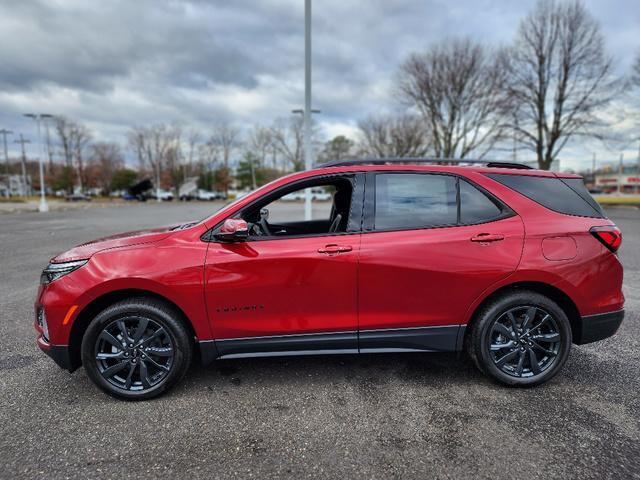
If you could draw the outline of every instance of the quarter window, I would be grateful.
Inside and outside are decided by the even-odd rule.
[[[476,224],[490,221],[498,217],[502,214],[502,210],[490,199],[483,193],[475,187],[464,180],[459,180],[460,196],[460,224]]]
[[[563,179],[555,177],[540,177],[525,175],[493,174],[488,174],[489,177],[527,197],[539,204],[549,209],[563,214],[596,218],[605,218],[604,212],[585,188],[582,179]]]
[[[424,174],[377,174],[375,182],[375,209],[374,226],[375,230],[400,229],[409,229],[457,224],[457,190],[455,177],[446,175]]]

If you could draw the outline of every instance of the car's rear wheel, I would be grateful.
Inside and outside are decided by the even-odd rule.
[[[135,298],[119,302],[103,310],[90,324],[83,338],[82,345],[82,361],[88,376],[96,385],[108,394],[121,398],[135,400],[148,399],[159,395],[175,385],[185,374],[190,364],[192,355],[192,344],[189,334],[176,312],[162,302],[153,299]]]
[[[555,376],[566,362],[571,348],[572,338],[570,323],[564,311],[553,301],[547,297],[532,291],[514,291],[497,298],[482,308],[474,320],[466,340],[466,347],[469,354],[481,371],[503,384],[518,386],[531,386],[543,383]]]

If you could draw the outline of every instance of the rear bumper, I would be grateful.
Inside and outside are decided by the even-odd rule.
[[[617,311],[606,313],[581,317],[574,332],[573,338],[573,342],[577,344],[585,344],[595,342],[610,337],[616,333],[623,320],[625,311],[622,309]]]
[[[61,368],[73,372],[76,368],[72,368],[72,364],[68,346],[64,345],[52,345],[45,341],[41,335],[37,341],[38,347],[52,359]]]

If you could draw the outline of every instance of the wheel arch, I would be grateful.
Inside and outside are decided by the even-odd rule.
[[[486,304],[503,295],[513,292],[524,290],[532,291],[543,295],[549,298],[559,305],[561,309],[565,312],[570,323],[573,338],[579,338],[581,326],[581,317],[578,309],[575,303],[567,293],[560,289],[552,285],[543,282],[527,281],[521,281],[502,286],[483,299],[475,308],[469,318],[465,331],[465,341],[470,332],[473,325],[477,318],[478,313]]]
[[[82,365],[81,354],[81,345],[83,337],[92,319],[100,312],[109,306],[119,301],[131,298],[148,298],[157,300],[162,302],[174,311],[194,339],[196,336],[195,331],[190,320],[183,310],[174,302],[167,298],[157,293],[148,290],[140,289],[122,289],[106,293],[96,298],[85,306],[77,315],[73,323],[70,333],[68,346],[69,350],[70,364],[70,370],[74,371]]]

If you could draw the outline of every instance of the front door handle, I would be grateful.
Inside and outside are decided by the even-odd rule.
[[[352,251],[352,246],[346,245],[329,244],[325,246],[318,249],[318,253],[330,254],[334,254]]]
[[[483,243],[488,242],[493,242],[500,241],[504,240],[504,235],[500,234],[499,234],[480,233],[480,234],[473,236],[470,240],[473,242],[479,242]]]

